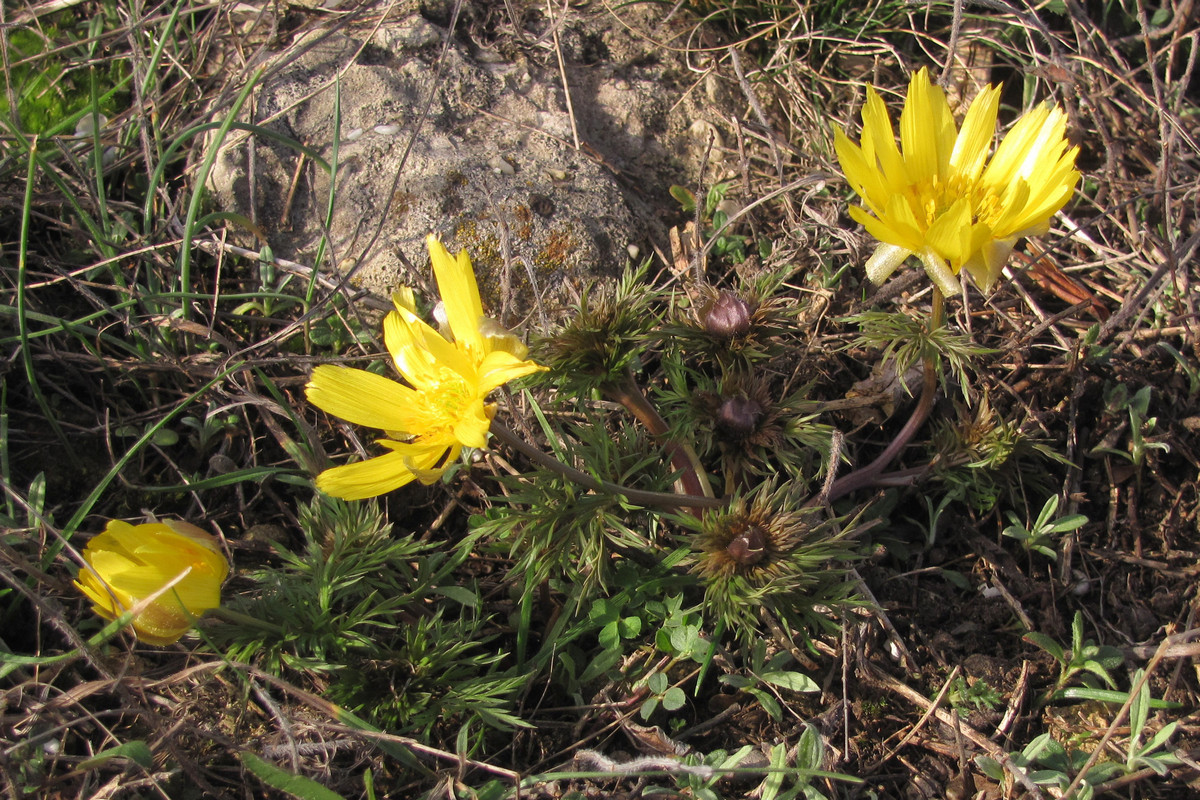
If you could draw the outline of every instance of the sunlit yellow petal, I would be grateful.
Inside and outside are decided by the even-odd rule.
[[[465,250],[453,258],[435,236],[430,235],[426,240],[439,290],[445,309],[449,326],[456,340],[470,348],[483,348],[478,328],[484,312],[471,262]]]
[[[140,641],[162,646],[177,641],[192,625],[196,617],[220,605],[220,587],[230,568],[216,540],[198,527],[183,522],[151,523],[136,526],[113,520],[103,533],[90,540],[82,555],[86,565],[74,583],[93,604],[93,610],[105,619],[114,619],[127,612],[134,612],[132,626]]]
[[[863,198],[864,204],[876,214],[880,208],[893,193],[887,184],[885,174],[881,173],[875,161],[869,160],[863,149],[854,144],[840,131],[835,131],[835,149],[844,173],[852,188]]]
[[[449,464],[457,459],[462,449],[460,445],[455,445],[447,450],[439,452],[433,458],[431,453],[418,453],[405,459],[405,464],[419,482],[425,485],[431,485],[437,482],[445,472]]]
[[[955,203],[935,220],[926,231],[925,238],[927,248],[939,254],[941,259],[959,267],[971,256],[971,205],[968,198],[959,198]]]
[[[948,164],[956,137],[954,122],[943,91],[930,83],[927,70],[923,68],[914,75],[910,83],[908,96],[900,121],[901,150],[908,169],[909,180],[915,182],[931,179],[945,171],[944,165]]]
[[[474,374],[473,354],[460,345],[448,341],[438,332],[414,315],[401,311],[388,314],[384,321],[384,333],[385,343],[400,374],[418,390],[435,389],[443,379],[444,371],[448,369],[468,379]]]
[[[416,394],[414,390],[387,378],[363,370],[336,365],[319,365],[315,369],[305,391],[309,402],[328,413],[356,424],[388,431],[410,432],[414,422],[412,412]]]
[[[874,191],[890,191],[911,182],[904,160],[896,143],[894,131],[885,104],[873,87],[868,87],[867,101],[862,113],[863,123],[862,152],[868,170],[880,178],[878,187],[873,185],[876,178],[872,175],[864,175],[860,179]],[[876,196],[875,202],[883,203],[887,198],[883,196]]]
[[[395,290],[392,295],[393,304],[397,310],[403,310],[415,315],[416,313],[416,303],[414,293],[411,287],[400,287]]]
[[[968,110],[951,155],[950,164],[964,180],[975,181],[983,170],[994,134],[1000,99],[1000,86],[990,86],[984,88],[976,97]]]
[[[486,395],[499,386],[526,375],[545,370],[546,368],[531,361],[520,359],[507,351],[497,350],[489,353],[484,359],[479,368],[479,383],[482,397]]]
[[[464,446],[476,448],[486,448],[488,432],[494,412],[494,407],[487,406],[482,399],[477,399],[463,409],[453,429],[455,439]]]
[[[405,465],[406,454],[402,452],[391,452],[359,462],[335,467],[324,471],[317,476],[316,485],[319,490],[332,496],[347,500],[359,500],[386,494],[412,482],[416,476]]]
[[[517,336],[490,317],[483,317],[480,322],[479,331],[484,340],[485,352],[503,351],[511,354],[520,359],[525,359],[528,353],[528,348]]]
[[[868,277],[881,281],[901,263],[909,252],[917,254],[930,277],[944,291],[954,291],[959,284],[958,274],[965,268],[982,289],[993,285],[1018,238],[1048,231],[1050,218],[1068,202],[1080,177],[1074,166],[1079,150],[1066,142],[1066,114],[1050,103],[1036,107],[1016,122],[991,154],[999,102],[999,87],[986,87],[973,101],[958,131],[942,88],[932,85],[925,68],[913,75],[900,117],[898,149],[885,105],[873,87],[868,87],[861,142],[855,143],[839,131],[834,132],[834,148],[848,182],[863,200],[863,207],[852,206],[849,214],[882,244],[868,262]]]

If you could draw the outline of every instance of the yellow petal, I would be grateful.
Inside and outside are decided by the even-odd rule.
[[[111,521],[105,531],[89,542],[82,555],[88,567],[80,571],[75,584],[93,603],[93,610],[106,619],[114,619],[127,612],[133,612],[133,629],[140,640],[151,644],[162,645],[177,641],[193,624],[195,617],[220,604],[220,587],[230,568],[215,538],[195,526],[183,522],[151,523],[135,526],[119,521]]]
[[[418,390],[436,388],[444,378],[443,369],[450,369],[469,381],[476,373],[472,354],[460,344],[449,342],[425,322],[404,310],[388,314],[384,321],[384,332],[385,344],[400,374]]]
[[[940,257],[949,262],[957,271],[970,256],[972,247],[971,206],[969,198],[960,198],[929,227],[925,238],[928,248],[938,253]]]
[[[910,182],[907,167],[896,143],[894,131],[885,104],[873,87],[868,87],[867,100],[862,113],[863,123],[862,152],[866,162],[871,171],[878,171],[882,180],[881,190],[893,190],[897,187]],[[882,203],[886,200],[886,196],[876,196],[876,201]]]
[[[908,170],[909,182],[919,182],[945,173],[957,136],[953,119],[943,91],[930,83],[927,70],[923,68],[915,74],[909,86],[908,96],[900,120],[901,147]]]
[[[990,86],[984,88],[976,97],[968,110],[950,158],[950,163],[963,179],[972,181],[978,178],[986,162],[994,135],[999,106],[1000,86]]]
[[[425,485],[431,485],[437,482],[445,472],[449,464],[457,459],[463,447],[456,444],[447,450],[431,450],[411,456],[405,458],[405,465],[414,475],[418,481]]]
[[[874,161],[869,160],[863,149],[854,144],[839,130],[835,130],[835,149],[842,169],[852,189],[862,197],[865,204],[874,213],[878,214],[882,205],[892,193]]]
[[[323,471],[316,479],[317,488],[329,495],[348,500],[359,500],[386,494],[412,482],[417,477],[405,464],[408,454],[402,451],[388,453],[356,463],[336,467]],[[444,446],[440,452],[446,452]],[[380,441],[386,446],[388,442]]]
[[[415,315],[416,313],[416,305],[414,293],[411,287],[402,287],[395,290],[392,295],[393,304],[397,310],[403,310]]]
[[[978,256],[970,262],[965,267],[981,290],[986,291],[990,289],[1001,275],[1003,268],[1010,256],[1015,244],[1016,239],[990,239],[980,250]]]
[[[363,370],[335,365],[320,365],[315,368],[305,391],[309,402],[328,413],[352,423],[387,431],[410,432],[414,421],[411,409],[415,401],[415,391],[387,378]]]
[[[453,430],[454,438],[461,445],[474,448],[484,448],[487,444],[487,436],[490,425],[494,407],[489,408],[481,399],[476,399],[465,408],[461,410],[460,416],[455,422]]]
[[[429,235],[426,240],[441,298],[444,305],[449,326],[457,342],[461,342],[469,348],[478,350],[482,349],[482,341],[478,329],[483,312],[482,305],[471,262],[465,250],[453,258],[435,236]]]
[[[532,361],[518,359],[514,354],[503,350],[496,350],[489,353],[483,360],[479,368],[479,394],[482,398],[499,386],[526,375],[548,369]]]

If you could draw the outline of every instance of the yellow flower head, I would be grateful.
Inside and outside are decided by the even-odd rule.
[[[93,603],[93,610],[104,619],[114,620],[127,611],[138,609],[131,624],[139,640],[152,645],[166,645],[177,641],[193,624],[196,617],[220,605],[220,588],[229,570],[229,565],[215,538],[193,525],[178,521],[132,525],[116,519],[108,523],[106,530],[89,541],[82,554],[88,567],[80,571],[74,585]]]
[[[880,284],[910,255],[917,254],[933,282],[947,295],[958,293],[960,272],[965,268],[984,291],[992,287],[1018,239],[1047,232],[1050,218],[1070,199],[1080,175],[1074,168],[1079,147],[1070,147],[1065,137],[1066,117],[1060,108],[1044,103],[1023,116],[1004,137],[989,161],[998,111],[1000,87],[989,86],[973,100],[959,131],[943,91],[931,84],[925,68],[912,78],[900,120],[900,144],[898,148],[886,107],[873,87],[868,87],[861,143],[856,144],[839,130],[834,130],[836,155],[849,182],[862,199],[863,207],[851,206],[850,213],[881,243],[865,266],[869,279]]]
[[[326,470],[317,477],[318,489],[342,499],[361,499],[380,495],[415,481],[434,483],[463,447],[484,448],[495,407],[485,402],[488,393],[511,380],[546,368],[526,359],[527,348],[514,336],[484,314],[470,259],[464,251],[453,257],[433,235],[426,239],[442,302],[444,329],[441,333],[416,316],[412,292],[405,288],[394,295],[395,308],[384,320],[384,342],[406,385],[360,369],[329,365],[317,366],[306,388],[309,401],[329,413],[353,423],[383,430],[391,437],[378,442],[390,452],[368,460]]]

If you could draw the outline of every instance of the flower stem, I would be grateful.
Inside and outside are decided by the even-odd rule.
[[[866,486],[876,485],[884,470],[897,458],[926,420],[932,409],[937,387],[939,360],[937,352],[930,347],[923,355],[923,380],[921,396],[909,419],[897,435],[877,458],[869,464],[851,472],[833,483],[822,501],[830,502]],[[944,296],[936,285],[933,289],[932,308],[929,323],[929,333],[933,332],[942,326],[944,313]]]
[[[690,509],[716,508],[726,505],[725,499],[702,496],[654,492],[630,488],[598,479],[564,463],[528,443],[500,421],[493,419],[490,432],[497,438],[525,455],[536,463],[590,490],[623,497],[632,503],[644,506],[671,509]]]
[[[667,424],[633,379],[632,375],[627,375],[623,384],[610,388],[608,392],[614,400],[620,403],[643,424],[650,433],[664,442],[665,451],[673,466],[679,472],[678,490],[681,495],[713,497],[713,492],[699,459],[693,448],[685,444],[665,438],[669,432]]]

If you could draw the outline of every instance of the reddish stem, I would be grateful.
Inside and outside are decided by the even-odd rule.
[[[937,386],[938,370],[938,358],[936,354],[926,354],[923,361],[923,381],[922,392],[910,418],[894,439],[876,459],[869,464],[835,481],[821,500],[825,502],[830,502],[866,486],[876,485],[883,472],[910,442],[927,418],[933,406]],[[944,297],[938,288],[934,286],[929,329],[931,333],[942,325],[944,309]]]
[[[679,493],[683,495],[702,497],[712,497],[711,490],[700,476],[700,468],[689,451],[679,443],[665,438],[669,432],[667,424],[630,376],[623,384],[609,390],[610,397],[621,404],[653,435],[662,441],[666,454],[675,470],[679,472]]]

